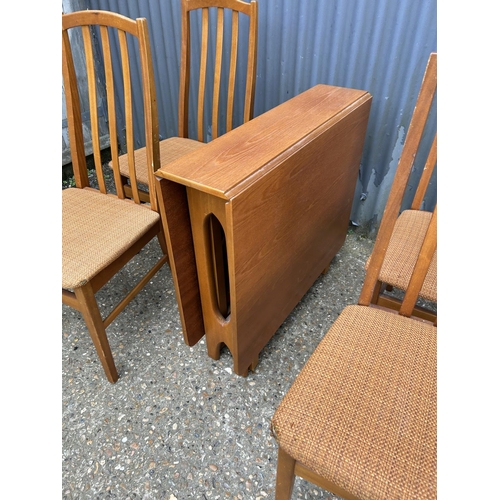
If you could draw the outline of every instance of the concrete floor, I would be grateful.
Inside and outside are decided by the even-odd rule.
[[[156,499],[160,500],[203,499],[274,499],[277,446],[270,432],[269,422],[278,404],[302,367],[337,316],[347,304],[356,303],[364,276],[364,263],[374,243],[351,228],[343,246],[325,275],[321,275],[260,354],[257,370],[245,379],[232,373],[232,356],[226,348],[217,362],[208,357],[204,340],[191,348],[184,344],[171,274],[168,265],[164,267],[107,330],[120,378],[114,386],[107,381],[81,315],[67,306],[62,307],[62,499]],[[123,292],[130,288],[144,267],[161,254],[155,240],[143,251],[108,285],[98,293],[98,300],[105,313]],[[292,499],[330,499],[334,496],[303,480],[297,478]]]

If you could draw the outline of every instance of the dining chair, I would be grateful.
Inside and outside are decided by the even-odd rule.
[[[271,420],[271,430],[278,444],[278,460],[276,478],[276,500],[290,499],[296,475],[346,500],[387,500],[391,499],[436,500],[437,452],[436,448],[437,404],[437,368],[436,364],[437,328],[433,323],[413,315],[414,306],[424,283],[437,246],[437,205],[432,214],[404,297],[398,311],[369,302],[347,305],[311,355],[280,403]],[[377,276],[366,275],[365,280],[370,287],[375,285]]]
[[[167,252],[153,182],[153,172],[159,164],[158,127],[153,69],[146,18],[133,20],[118,14],[104,11],[89,10],[62,14],[62,69],[67,111],[71,157],[76,187],[62,190],[62,301],[82,314],[108,380],[113,383],[119,379],[106,333],[107,327],[168,260]],[[163,255],[103,320],[95,294],[154,238],[158,239]],[[149,205],[140,202],[134,160],[134,137],[138,132],[134,130],[132,92],[141,92],[143,96],[145,159],[152,194]],[[126,146],[131,175],[131,199],[125,198],[117,166],[118,150],[116,109],[118,104],[115,92],[120,84],[123,88],[126,131]],[[107,108],[111,154],[115,165],[113,172],[115,188],[107,186],[103,165],[100,142],[99,112]],[[88,103],[90,111],[91,144],[99,189],[90,187],[84,137],[81,102]],[[99,98],[97,94],[98,80],[96,74],[105,76],[105,104],[98,110]],[[114,62],[110,46],[116,42],[120,48],[120,60]],[[136,62],[139,66],[140,75],[132,78]],[[77,61],[84,61],[85,71],[81,71]],[[143,80],[141,88],[137,88],[131,83]],[[77,40],[83,40],[83,50]]]
[[[373,280],[366,280],[361,293],[362,303],[368,302],[398,309],[400,305],[400,298],[392,290],[404,291],[408,286],[412,270],[417,258],[419,249],[432,216],[432,211],[423,209],[423,200],[437,162],[437,135],[435,135],[410,206],[407,210],[402,206],[405,195],[409,190],[409,181],[417,154],[421,148],[421,141],[437,88],[437,53],[431,53],[428,62],[395,175],[381,221],[372,255],[368,259],[365,266],[366,274],[378,277],[373,288],[367,286]],[[437,258],[434,254],[420,294],[422,301],[415,305],[414,315],[436,322],[437,318]]]
[[[258,13],[258,5],[256,0],[252,0],[248,3],[241,0],[180,0],[181,10],[181,36],[180,77],[178,119],[178,137],[173,137],[160,141],[160,162],[162,166],[183,156],[203,146],[203,144],[233,129],[234,123],[235,107],[240,103],[243,113],[242,124],[253,118],[256,72]],[[145,151],[140,149],[134,152],[138,178],[142,185],[141,196],[146,202],[149,198],[148,189],[149,182],[144,160]],[[120,157],[120,170],[125,193],[130,193],[128,157]],[[196,105],[196,125],[190,135],[189,126],[189,101]],[[244,91],[238,91],[237,81],[241,71],[246,71]],[[193,54],[200,54],[199,60],[194,60]],[[244,60],[246,54],[246,65]]]

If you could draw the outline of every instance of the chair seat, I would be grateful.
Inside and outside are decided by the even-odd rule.
[[[419,252],[432,216],[431,212],[416,210],[406,210],[401,213],[396,222],[379,276],[379,280],[402,290],[407,290],[412,272],[418,257]],[[437,303],[437,257],[435,252],[419,296]],[[368,267],[371,258],[368,258],[364,269]]]
[[[436,411],[436,328],[429,324],[371,307],[354,305],[346,307],[320,343],[296,379],[276,411],[272,421],[272,430],[280,446],[295,459],[314,472],[350,492],[358,498],[372,500],[394,498],[423,500],[436,498]]]
[[[173,137],[159,142],[160,150],[160,165],[164,165],[177,159],[203,146],[204,143],[187,138]],[[138,182],[145,185],[149,185],[148,178],[148,171],[146,159],[146,148],[142,148],[135,151],[135,162],[136,174]],[[128,178],[130,177],[128,159],[127,154],[120,156],[120,174]],[[112,167],[112,161],[108,164]]]
[[[62,288],[71,290],[81,286],[86,283],[115,260],[160,220],[159,214],[146,207],[89,189],[70,188],[62,191]]]

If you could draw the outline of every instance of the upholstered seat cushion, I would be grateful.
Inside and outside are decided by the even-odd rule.
[[[272,420],[272,430],[280,446],[290,455],[308,468],[361,499],[382,500],[393,498],[423,500],[436,498],[436,328],[429,324],[371,307],[354,305],[346,307],[315,350],[278,407]]]
[[[409,284],[412,272],[416,263],[423,240],[432,216],[431,212],[416,210],[406,210],[401,213],[396,222],[379,276],[380,281],[387,283],[399,289],[406,290]],[[419,295],[433,302],[437,302],[437,256],[435,252]],[[368,258],[365,268],[367,268],[371,258]]]
[[[160,152],[160,165],[164,165],[177,159],[203,146],[204,143],[194,140],[186,138],[172,137],[159,142]],[[138,182],[148,186],[148,171],[146,159],[146,148],[142,148],[134,151],[136,174]],[[130,177],[128,159],[127,154],[121,156],[119,161],[120,173],[126,177]],[[112,167],[112,161],[109,165]]]
[[[96,275],[120,255],[159,221],[159,214],[146,206],[127,201],[89,189],[70,188],[62,191],[62,288],[70,290],[83,285]]]

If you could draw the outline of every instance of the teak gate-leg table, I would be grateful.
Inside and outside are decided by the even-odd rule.
[[[257,365],[259,353],[342,246],[346,236],[371,103],[371,95],[365,91],[324,85],[317,85],[176,161],[163,166],[156,172],[160,205],[185,342],[192,347],[205,334],[209,356],[218,360],[222,343],[227,345],[233,357],[235,373],[244,376]]]

